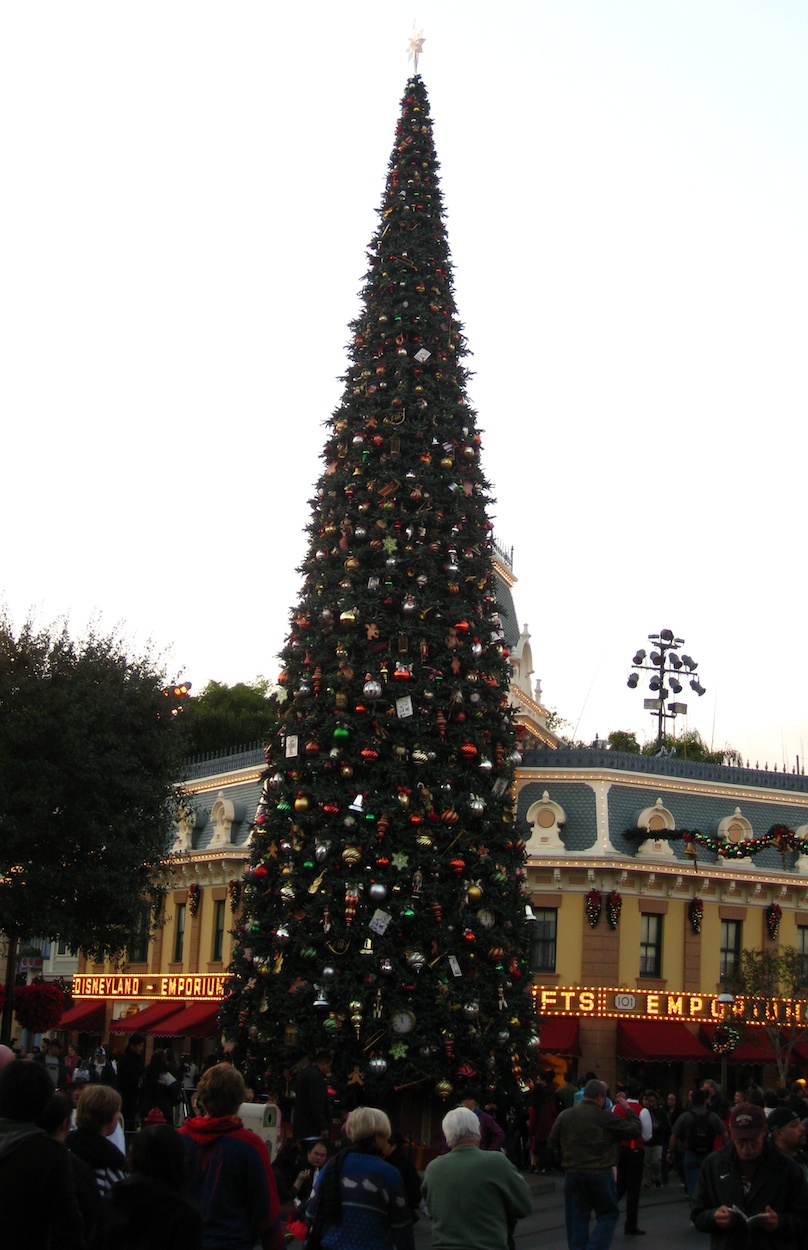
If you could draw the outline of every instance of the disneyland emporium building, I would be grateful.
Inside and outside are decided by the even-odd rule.
[[[808,787],[802,775],[696,763],[670,756],[645,756],[598,749],[526,750],[516,784],[517,823],[527,843],[529,886],[536,923],[530,958],[542,1048],[555,1067],[594,1072],[611,1085],[632,1075],[661,1092],[685,1093],[698,1078],[725,1079],[728,1094],[751,1083],[775,1086],[778,1074],[771,1039],[794,1040],[789,1077],[808,1067],[808,996],[743,995],[736,982],[744,950],[771,952],[790,946],[808,961]]]

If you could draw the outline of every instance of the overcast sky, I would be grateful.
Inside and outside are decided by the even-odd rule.
[[[517,614],[529,627],[544,699],[587,741],[616,727],[652,735],[654,723],[626,682],[633,651],[663,626],[684,637],[709,693],[690,702],[689,726],[761,763],[804,758],[808,677],[804,648],[808,165],[808,7],[803,0],[559,0],[422,2],[414,13],[383,3],[36,2],[0,8],[0,328],[3,471],[0,595],[17,621],[32,607],[45,622],[66,612],[77,634],[94,614],[141,646],[149,637],[194,684],[274,676],[293,601],[326,420],[339,401],[348,321],[354,315],[406,78],[413,17],[427,38],[419,68],[430,92],[461,318],[473,353],[471,398],[479,414],[499,540],[514,548]]]

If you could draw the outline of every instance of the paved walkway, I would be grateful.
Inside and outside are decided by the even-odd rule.
[[[640,1202],[640,1226],[646,1230],[646,1237],[624,1235],[622,1212],[612,1243],[613,1250],[709,1250],[709,1238],[694,1228],[689,1219],[689,1203],[679,1181],[672,1179],[667,1186],[657,1190],[642,1190]],[[534,1194],[534,1209],[532,1214],[517,1224],[515,1235],[516,1250],[567,1250],[564,1216],[562,1176],[541,1177],[525,1174]],[[418,1250],[428,1250],[431,1244],[429,1221],[423,1218],[415,1226],[415,1242]]]

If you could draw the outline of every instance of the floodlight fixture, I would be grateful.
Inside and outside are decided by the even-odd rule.
[[[658,718],[658,748],[663,746],[664,722],[687,712],[687,705],[679,702],[668,703],[666,711],[664,700],[670,695],[679,695],[683,689],[682,681],[676,675],[683,672],[690,680],[690,686],[697,695],[702,696],[706,692],[695,672],[698,664],[690,655],[673,649],[682,647],[686,640],[675,635],[672,630],[666,628],[647,636],[653,647],[648,656],[642,647],[635,652],[632,662],[635,672],[630,673],[627,684],[630,689],[636,689],[639,684],[639,672],[649,673],[648,689],[656,697],[644,699],[644,708],[653,713]]]

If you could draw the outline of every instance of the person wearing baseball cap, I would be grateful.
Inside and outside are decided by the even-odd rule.
[[[767,1139],[769,1123],[762,1108],[748,1102],[734,1106],[730,1115],[730,1141],[724,1148],[707,1157],[699,1174],[691,1217],[696,1228],[711,1235],[711,1250],[744,1250],[751,1245],[768,1245],[777,1250],[800,1250],[808,1244],[808,1180],[797,1162],[782,1153]]]
[[[768,1125],[772,1142],[777,1149],[794,1160],[802,1167],[804,1173],[808,1179],[808,1156],[802,1147],[805,1140],[803,1124],[797,1112],[786,1104],[773,1110],[768,1119]]]

